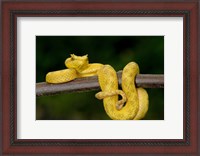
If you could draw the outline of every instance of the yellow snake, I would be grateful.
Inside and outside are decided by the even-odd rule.
[[[141,88],[135,88],[135,78],[138,73],[139,75],[139,67],[135,62],[131,62],[127,64],[124,68],[122,72],[122,90],[118,90],[118,81],[116,71],[109,65],[105,65],[98,63],[93,63],[89,64],[88,57],[87,55],[81,56],[77,56],[71,53],[71,56],[65,60],[65,64],[68,69],[59,70],[47,73],[46,78],[46,83],[63,83],[82,77],[87,77],[97,75],[100,87],[102,91],[94,95],[99,99],[103,99],[104,107],[106,112],[111,119],[118,120],[138,120],[144,118],[148,110],[148,95],[145,89]],[[122,96],[122,100],[118,100],[118,95]]]

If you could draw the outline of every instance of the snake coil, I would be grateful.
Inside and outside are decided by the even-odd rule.
[[[65,60],[65,64],[67,69],[60,70],[47,73],[46,78],[46,83],[63,83],[68,82],[76,78],[87,77],[97,75],[100,87],[102,91],[96,94],[95,97],[99,99],[103,99],[104,108],[106,112],[111,119],[118,120],[138,120],[144,118],[148,110],[148,94],[145,89],[141,88],[135,88],[135,78],[138,73],[139,75],[139,67],[135,62],[131,62],[127,64],[124,68],[122,72],[122,90],[118,90],[118,81],[116,71],[109,65],[105,65],[98,63],[93,63],[89,64],[88,57],[87,55],[81,56],[77,56],[71,53],[71,56]],[[118,95],[121,95],[122,99],[118,101]]]

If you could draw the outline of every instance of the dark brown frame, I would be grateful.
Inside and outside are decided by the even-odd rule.
[[[199,144],[199,129],[198,122],[200,118],[198,111],[199,107],[199,90],[198,75],[199,71],[198,64],[198,60],[199,56],[198,51],[198,44],[200,41],[198,37],[199,30],[199,0],[194,0],[188,1],[180,0],[177,2],[164,1],[158,2],[138,2],[134,1],[124,2],[59,2],[46,1],[44,2],[26,2],[14,1],[4,1],[1,3],[2,7],[2,59],[1,69],[2,75],[1,90],[2,94],[1,98],[2,125],[2,154],[46,154],[51,153],[64,154],[108,154],[112,153],[125,154],[185,154],[197,155],[200,154],[198,150]],[[17,96],[17,82],[16,78],[17,70],[17,56],[16,19],[21,16],[28,16],[26,17],[36,16],[101,16],[105,17],[110,16],[157,16],[164,17],[169,16],[174,17],[176,16],[183,17],[184,21],[184,76],[184,104],[184,139],[166,140],[135,140],[131,139],[113,140],[95,140],[91,139],[83,140],[75,140],[71,139],[57,140],[50,139],[46,140],[29,140],[17,139],[16,134],[16,128],[17,124],[16,120]]]

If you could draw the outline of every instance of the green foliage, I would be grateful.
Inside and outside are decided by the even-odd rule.
[[[65,59],[69,57],[73,53],[80,56],[88,54],[90,63],[96,63],[109,64],[114,67],[116,71],[122,70],[125,65],[130,62],[133,61],[137,62],[140,68],[140,73],[147,74],[164,74],[164,36],[36,36],[36,82],[41,82],[45,81],[45,77],[48,72],[67,68],[64,64]],[[94,96],[96,92],[85,92],[83,93],[79,93],[63,94],[52,96],[37,97],[36,102],[36,119],[40,120],[109,120],[109,119],[104,110],[102,101],[97,100]],[[164,89],[147,89],[149,96],[149,110],[144,120],[164,120]]]

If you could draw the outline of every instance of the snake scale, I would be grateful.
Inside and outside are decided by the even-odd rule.
[[[77,78],[86,77],[97,75],[98,77],[98,81],[102,91],[101,91],[94,96],[99,99],[103,99],[104,108],[106,112],[111,119],[118,120],[139,120],[143,118],[146,114],[148,110],[148,94],[145,89],[141,88],[136,88],[135,83],[135,78],[138,73],[139,75],[139,68],[136,62],[132,62],[128,63],[124,68],[122,72],[122,90],[118,90],[118,80],[116,72],[110,65],[105,65],[98,63],[89,63],[87,55],[81,56],[77,56],[71,53],[71,56],[65,60],[65,64],[67,69],[60,70],[47,73],[46,78],[46,83],[63,83],[68,82]],[[118,94],[123,98],[120,100],[118,100]]]

